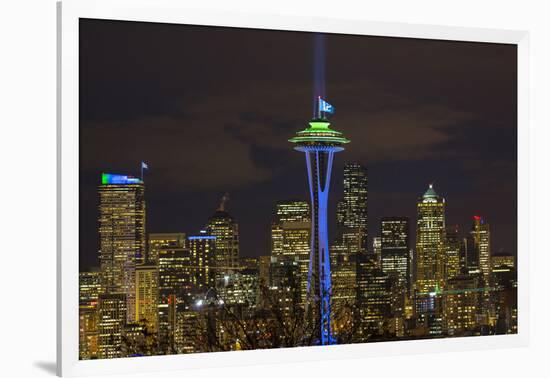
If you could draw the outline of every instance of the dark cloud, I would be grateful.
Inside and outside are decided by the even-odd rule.
[[[138,174],[140,161],[147,161],[151,169],[147,173],[148,226],[150,231],[195,231],[203,226],[223,192],[231,192],[231,211],[241,224],[243,253],[255,255],[268,253],[269,224],[275,200],[307,197],[304,159],[287,140],[298,130],[306,127],[312,109],[312,37],[306,33],[90,20],[80,21],[81,257],[83,267],[97,262],[96,215],[98,178],[102,171]],[[479,212],[492,222],[494,245],[515,251],[516,233],[516,47],[507,45],[357,36],[331,35],[327,37],[326,96],[336,109],[332,125],[353,140],[335,161],[331,208],[341,193],[341,169],[345,161],[359,161],[367,166],[369,173],[369,213],[372,236],[376,233],[380,216],[407,215],[414,219],[416,200],[431,180],[448,201],[448,220],[467,229],[473,212]]]

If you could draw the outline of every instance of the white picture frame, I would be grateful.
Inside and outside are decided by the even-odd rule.
[[[529,38],[526,31],[501,30],[375,22],[325,18],[313,18],[260,13],[248,14],[244,12],[210,11],[186,8],[179,0],[112,0],[108,1],[75,0],[58,3],[58,157],[57,272],[57,373],[62,376],[72,376],[177,370],[210,367],[238,366],[279,362],[286,363],[302,361],[355,358],[404,354],[475,350],[527,346],[529,339],[529,292],[528,155],[528,60]],[[225,352],[83,361],[78,360],[78,299],[79,181],[78,98],[79,18],[87,18],[236,27],[281,30],[310,31],[377,36],[517,44],[518,50],[518,218],[518,288],[518,333],[514,335],[438,339],[280,349],[257,350],[234,353]]]

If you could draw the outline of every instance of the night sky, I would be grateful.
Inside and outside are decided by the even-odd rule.
[[[304,156],[287,141],[297,131],[305,128],[312,112],[314,37],[309,33],[96,20],[80,20],[80,268],[98,266],[97,193],[101,172],[140,175],[140,161],[148,162],[150,170],[146,172],[147,232],[198,232],[213,213],[224,193],[229,193],[228,211],[239,221],[242,256],[256,256],[270,254],[270,225],[276,200],[309,199]],[[329,227],[333,232],[336,224],[335,203],[342,195],[342,168],[346,161],[358,161],[367,167],[369,183],[368,192],[369,240],[378,233],[381,216],[411,216],[411,236],[414,244],[417,200],[431,182],[447,202],[447,224],[458,224],[464,233],[470,230],[472,215],[481,215],[491,224],[492,252],[517,252],[517,51],[514,45],[341,35],[326,36],[326,99],[337,108],[331,119],[332,126],[353,141],[336,155],[330,197]]]

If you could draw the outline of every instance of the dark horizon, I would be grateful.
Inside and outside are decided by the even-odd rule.
[[[80,25],[80,270],[98,265],[97,204],[101,172],[139,175],[141,160],[151,167],[145,174],[147,211],[147,233],[166,232],[197,233],[212,215],[224,193],[230,193],[229,212],[239,221],[241,256],[269,255],[269,234],[275,201],[293,198],[309,201],[304,158],[287,140],[297,131],[305,128],[310,117],[313,88],[313,39],[311,33],[82,19]],[[512,45],[326,34],[326,98],[337,110],[330,119],[334,127],[352,139],[346,150],[336,155],[330,194],[329,228],[333,234],[336,226],[335,203],[342,197],[342,169],[345,161],[361,162],[368,170],[369,247],[378,231],[381,217],[408,216],[411,220],[411,243],[414,247],[417,200],[434,180],[436,192],[447,199],[446,224],[458,224],[463,234],[470,230],[473,215],[482,215],[491,226],[492,254],[502,250],[516,255],[517,241],[517,48]]]

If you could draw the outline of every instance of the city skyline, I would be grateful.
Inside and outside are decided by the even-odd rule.
[[[312,47],[309,34],[302,33],[86,20],[81,21],[81,136],[88,142],[81,145],[81,269],[98,266],[97,251],[99,240],[93,231],[96,221],[98,175],[103,171],[139,175],[139,162],[143,160],[151,165],[144,178],[148,187],[148,229],[152,232],[197,232],[207,222],[225,192],[230,194],[229,210],[240,221],[241,251],[246,256],[266,255],[269,250],[269,230],[274,201],[292,198],[307,200],[307,185],[301,160],[295,159],[285,140],[310,117]],[[331,120],[354,141],[335,164],[328,214],[332,217],[342,196],[343,164],[355,160],[367,168],[369,180],[369,217],[374,220],[390,216],[405,216],[415,220],[415,202],[427,183],[434,182],[450,201],[448,224],[458,224],[463,231],[469,230],[472,215],[484,214],[494,227],[493,249],[516,254],[516,167],[515,92],[516,51],[513,45],[487,44],[357,36],[327,35],[327,98],[338,108]],[[239,167],[237,178],[228,177],[215,151],[232,156]],[[230,62],[208,60],[198,65],[211,49],[227,52],[228,45],[234,53]],[[213,150],[179,146],[190,137],[202,146],[210,140]],[[242,43],[257,46],[257,59],[250,59]],[[184,150],[197,157],[191,162],[172,158]],[[368,245],[379,232],[379,224],[371,221]],[[290,64],[276,52],[283,50],[296,57]],[[173,44],[176,40],[185,45],[190,56]],[[97,60],[109,53],[113,63]],[[163,60],[150,59],[161,50]],[[101,146],[101,157],[94,152],[95,146]],[[294,181],[293,186],[279,184]]]
[[[264,334],[270,334],[269,319],[280,311],[281,321],[275,329],[282,331],[298,319],[304,323],[305,335],[283,346],[331,344],[439,337],[517,333],[516,262],[514,256],[491,252],[491,226],[480,216],[473,216],[472,230],[462,235],[455,251],[457,228],[445,226],[446,201],[430,184],[417,202],[418,220],[412,231],[407,217],[387,217],[380,219],[382,233],[373,249],[364,246],[367,202],[359,200],[366,189],[366,182],[358,178],[364,169],[354,162],[345,166],[346,202],[356,210],[339,215],[336,239],[328,242],[330,250],[329,274],[326,315],[330,321],[314,321],[325,300],[313,299],[311,290],[324,296],[322,287],[315,287],[312,279],[319,271],[307,261],[312,257],[319,258],[322,248],[309,243],[317,232],[313,222],[327,222],[312,216],[312,203],[292,200],[277,202],[271,232],[272,246],[269,260],[247,258],[239,254],[238,221],[225,210],[225,197],[205,228],[197,234],[175,233],[152,233],[145,237],[146,186],[141,179],[131,176],[103,173],[98,191],[100,201],[98,230],[101,236],[101,270],[80,273],[80,355],[82,359],[133,357],[147,355],[203,352],[277,347],[271,343],[257,344]],[[251,322],[256,329],[251,344],[240,343],[241,336],[239,322]],[[276,298],[276,311],[271,316],[266,305]],[[416,246],[410,247],[410,235],[416,230]]]
[[[112,108],[108,93],[94,93],[93,71],[106,62],[87,60],[81,69],[80,190],[79,359],[97,359],[438,338],[514,334],[518,329],[516,253],[517,227],[515,120],[515,82],[510,88],[510,70],[517,70],[512,46],[404,39],[186,26],[178,30],[160,25],[81,20],[82,31],[121,29],[116,36],[130,44],[113,52],[112,66],[131,64],[124,84],[125,92],[109,81],[108,87],[150,108],[121,103]],[[359,52],[384,56],[383,81],[349,75],[357,64],[377,66]],[[426,84],[439,75],[449,80],[432,82],[428,89],[404,84],[405,77],[392,81],[397,72],[411,68],[425,75]],[[292,41],[298,55],[308,51],[311,57],[289,65],[285,59],[261,61]],[[463,83],[452,79],[476,72],[469,84],[484,94],[472,103],[454,95]],[[98,41],[104,51],[117,44],[117,37],[108,43],[98,34],[80,33],[81,59]],[[162,44],[180,36],[188,67],[171,66],[178,54]],[[152,63],[134,59],[148,49],[147,40],[161,42],[150,46],[156,56]],[[304,103],[302,97],[313,99],[309,117],[294,112]],[[497,56],[505,59],[507,69],[498,72],[488,63]],[[408,51],[413,57],[396,67],[391,64],[397,55]],[[213,61],[211,53],[229,47],[235,44],[222,59]],[[131,41],[139,36],[146,42],[143,50],[133,50]],[[177,96],[179,74],[183,79],[185,97]],[[126,168],[138,157],[138,176]],[[214,46],[230,36],[239,37],[225,45]],[[308,92],[302,73],[311,72]],[[233,85],[239,88],[232,96],[224,92]],[[257,37],[258,50],[248,48]],[[373,97],[373,87],[378,86],[380,97]],[[445,65],[428,67],[436,59]],[[493,96],[500,96],[502,102],[495,106]],[[152,93],[171,98],[151,99]]]

